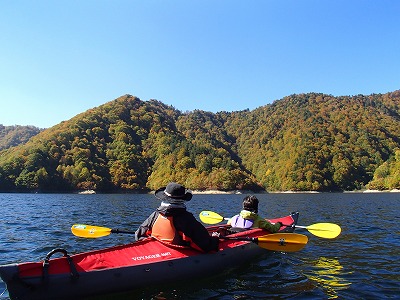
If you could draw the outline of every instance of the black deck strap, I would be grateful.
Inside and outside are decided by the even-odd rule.
[[[232,233],[230,234],[237,233],[247,231],[251,229],[252,228],[244,228],[236,227],[232,227],[228,229],[228,232]]]
[[[47,282],[49,277],[48,271],[50,264],[50,259],[53,254],[58,253],[62,253],[64,257],[66,257],[68,264],[70,268],[71,280],[75,280],[79,278],[79,274],[74,264],[72,259],[65,249],[60,248],[56,248],[49,252],[46,257],[43,263],[43,272],[42,276],[43,280]]]

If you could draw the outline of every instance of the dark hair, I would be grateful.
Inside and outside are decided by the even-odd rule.
[[[250,196],[246,196],[243,200],[243,209],[253,212],[258,213],[258,205],[259,201],[256,196],[252,195]]]

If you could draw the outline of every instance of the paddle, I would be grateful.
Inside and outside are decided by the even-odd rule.
[[[341,228],[339,225],[331,223],[318,223],[307,226],[294,225],[296,226],[294,227],[306,229],[311,233],[316,236],[323,238],[332,239],[337,237],[341,232]],[[225,218],[218,214],[214,212],[210,211],[203,211],[198,215],[201,221],[206,224],[216,224],[224,220],[229,220],[229,218]],[[291,226],[291,224],[282,224],[285,226]]]
[[[337,237],[341,232],[341,228],[339,225],[332,223],[317,223],[307,226],[301,226],[295,225],[295,227],[300,228],[306,229],[311,233],[316,236],[323,238],[332,239]]]
[[[122,233],[135,234],[135,232],[133,231],[125,231],[117,229],[112,229],[104,227],[96,226],[81,224],[74,224],[71,228],[72,233],[76,236],[80,237],[89,238],[97,238],[106,236],[111,234],[112,233]]]
[[[212,211],[202,211],[199,215],[199,217],[202,222],[206,224],[211,224],[211,225],[219,223],[223,221],[224,220],[229,220],[229,218],[225,218],[220,215],[219,214]]]
[[[291,233],[277,233],[275,234],[271,234],[258,237],[228,237],[220,236],[220,239],[230,240],[249,241],[256,243],[260,247],[268,250],[277,251],[292,252],[300,250],[307,244],[308,240],[307,236],[299,234]],[[107,236],[113,233],[121,233],[134,234],[134,231],[125,231],[103,227],[81,224],[74,224],[71,228],[72,233],[76,236],[86,238],[97,238]]]
[[[295,252],[301,250],[307,244],[308,240],[307,236],[301,234],[291,233],[273,233],[275,234],[270,234],[258,237],[228,237],[220,236],[221,239],[229,240],[250,241],[255,243],[262,248],[269,250],[275,251],[290,252]]]

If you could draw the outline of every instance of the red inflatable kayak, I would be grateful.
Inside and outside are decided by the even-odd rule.
[[[64,249],[56,249],[50,252],[44,261],[4,265],[0,266],[0,276],[6,284],[11,299],[75,299],[90,296],[129,291],[142,287],[208,276],[210,274],[214,275],[228,269],[244,263],[254,257],[267,251],[255,243],[255,238],[269,234],[263,229],[252,229],[247,231],[229,234],[227,239],[221,240],[219,252],[205,254],[193,249],[170,246],[151,238],[141,241],[105,249],[70,255]],[[297,223],[298,213],[296,212],[284,217],[272,220],[272,222],[281,222],[289,225]],[[281,228],[281,232],[293,232],[294,227],[285,226]],[[225,226],[213,226],[208,228],[210,233]],[[52,255],[59,252],[63,257],[51,258]],[[285,243],[281,242],[282,251],[285,252]]]

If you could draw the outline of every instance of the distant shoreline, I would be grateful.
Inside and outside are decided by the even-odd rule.
[[[192,190],[192,194],[203,195],[237,195],[244,194],[242,195],[257,194],[302,194],[335,193],[400,193],[400,189],[384,190],[371,190],[367,189],[365,190],[343,191],[329,192],[321,191],[323,192],[315,191],[262,191],[240,190],[232,190],[228,191],[216,190]],[[76,194],[84,195],[93,194],[154,194],[154,191],[115,191],[110,193],[99,191],[94,190],[82,191],[54,191],[50,192],[34,191],[18,191],[14,190],[12,191],[0,191],[0,193],[8,193],[12,194],[19,193],[26,194],[24,193],[33,194]]]
[[[327,193],[331,193],[329,192],[307,191],[267,191],[255,192],[247,190],[235,190],[231,191],[209,190],[202,191],[198,190],[193,190],[192,193],[195,194],[281,194],[291,194],[289,193],[298,194],[308,194]],[[368,190],[343,191],[342,193],[381,193],[396,192],[400,192],[400,189],[384,190],[372,190],[366,189]]]

